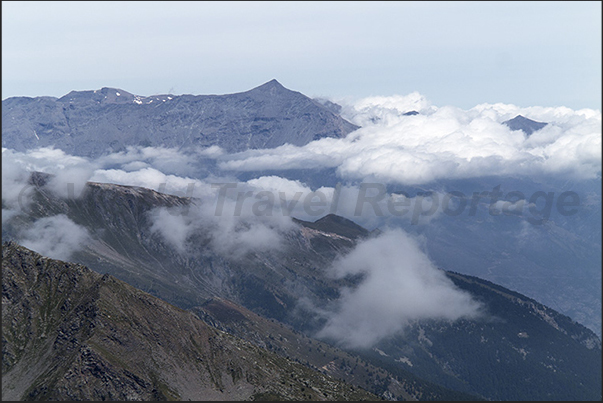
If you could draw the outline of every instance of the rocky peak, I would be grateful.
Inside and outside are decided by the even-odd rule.
[[[506,125],[512,130],[519,130],[523,131],[526,135],[530,136],[534,132],[539,130],[546,126],[549,123],[542,122],[538,122],[527,118],[521,115],[517,115],[515,118],[502,122]]]
[[[329,214],[312,223],[299,220],[296,221],[306,227],[321,231],[325,233],[331,233],[351,239],[355,239],[365,237],[369,234],[369,231],[350,220],[334,214]]]
[[[277,90],[281,91],[284,90],[289,91],[280,83],[275,79],[273,79],[251,90],[252,91],[272,91]]]

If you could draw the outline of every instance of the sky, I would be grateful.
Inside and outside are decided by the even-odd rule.
[[[436,106],[452,105],[466,110],[483,103],[503,103],[526,107],[535,106],[601,109],[601,2],[556,1],[552,2],[135,2],[30,2],[2,1],[2,99],[14,96],[61,96],[73,90],[90,90],[113,86],[141,96],[164,94],[225,94],[246,91],[275,78],[288,88],[312,97],[359,99],[372,96],[404,95],[418,92]]]

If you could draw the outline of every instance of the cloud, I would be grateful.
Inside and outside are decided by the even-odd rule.
[[[96,169],[89,180],[95,182],[120,184],[122,185],[143,187],[166,193],[172,194],[184,191],[190,186],[200,188],[201,181],[192,178],[166,174],[153,167],[145,167],[138,170],[131,171],[127,171],[123,169]]]
[[[177,210],[171,210],[167,208],[159,208],[152,211],[150,214],[153,218],[152,224],[150,230],[153,233],[159,233],[168,244],[182,254],[187,251],[187,239],[191,232],[191,225],[192,221],[189,215],[178,214]]]
[[[369,126],[376,123],[383,124],[390,124],[392,118],[397,119],[406,116],[407,113],[419,112],[423,114],[428,114],[432,113],[436,110],[425,97],[417,92],[413,92],[407,95],[379,96],[367,97],[354,102],[342,100],[335,101],[342,106],[341,114],[344,118],[357,125],[362,127]]]
[[[190,152],[183,152],[176,148],[156,147],[140,147],[128,146],[125,151],[113,153],[99,158],[96,161],[99,166],[108,169],[112,168],[117,169],[132,170],[136,170],[147,167],[152,167],[157,170],[169,175],[169,174],[181,176],[194,175],[197,170],[195,166],[199,156],[212,156],[220,155],[221,151],[219,147],[197,150],[200,151],[196,153]]]
[[[25,208],[30,203],[29,194],[32,192],[27,183],[30,174],[26,169],[23,163],[19,159],[19,154],[10,149],[2,148],[2,195],[3,217],[3,223],[5,220],[4,210],[17,210],[20,204]]]
[[[335,262],[330,273],[334,278],[342,278],[352,275],[365,275],[360,284],[354,288],[344,288],[334,307],[322,312],[327,321],[325,326],[318,332],[318,337],[336,340],[346,347],[359,348],[371,347],[378,342],[403,330],[405,326],[413,321],[429,319],[456,320],[460,318],[474,318],[482,315],[482,306],[467,293],[456,288],[443,271],[436,268],[425,254],[421,251],[417,241],[401,230],[385,231],[381,236],[362,242],[351,252]]]
[[[69,260],[74,253],[82,249],[86,243],[90,240],[90,236],[87,230],[83,227],[78,225],[69,219],[66,215],[61,214],[56,216],[45,217],[37,220],[29,227],[23,230],[20,234],[18,242],[24,246],[41,254],[48,257],[61,260]]]
[[[227,259],[238,259],[250,252],[257,253],[280,250],[285,234],[297,227],[288,215],[275,213],[278,205],[264,196],[272,193],[260,190],[246,183],[228,182],[230,183],[214,184],[202,183],[203,190],[200,197],[196,197],[188,210],[160,208],[153,210],[150,214],[153,223],[150,231],[158,234],[179,253],[189,254],[198,252],[199,239],[206,241],[206,245]],[[244,198],[249,198],[248,202],[244,203]]]
[[[216,217],[213,207],[195,206],[185,215],[179,215],[177,210],[172,210],[164,208],[156,209],[151,212],[152,224],[151,231],[160,235],[171,246],[181,254],[194,254],[200,252],[198,240],[202,239],[208,243],[202,243],[227,259],[238,259],[249,253],[259,253],[280,250],[283,245],[283,237],[290,230],[295,229],[295,224],[288,218],[284,217],[267,219],[247,214],[240,216],[225,215]]]
[[[53,175],[44,188],[61,197],[77,197],[94,171],[95,164],[84,158],[70,155],[59,149],[48,147],[28,151],[24,153],[4,148],[2,153],[3,167],[2,181],[3,199],[13,202],[28,185],[29,172],[38,171]]]
[[[79,196],[86,182],[91,181],[146,187],[168,193],[186,190],[191,183],[200,183],[191,177],[198,177],[199,171],[196,165],[205,158],[195,156],[172,149],[160,147],[128,147],[127,151],[110,154],[94,160],[70,155],[59,149],[46,147],[20,152],[3,148],[2,155],[3,173],[2,177],[3,191],[3,200],[16,200],[23,187],[27,185],[27,181],[31,172],[36,171],[52,174],[52,179],[45,185],[46,189],[63,198]],[[198,150],[213,155],[220,155],[220,149],[212,148]]]
[[[286,145],[271,150],[254,150],[218,157],[218,166],[225,170],[241,171],[298,169],[311,167],[336,169],[342,179],[369,180],[410,185],[419,185],[442,179],[458,179],[484,176],[533,175],[552,175],[578,179],[601,177],[601,111],[586,109],[575,111],[564,107],[552,108],[534,107],[524,108],[503,104],[482,104],[466,111],[451,106],[433,107],[419,94],[414,93],[407,96],[373,97],[344,105],[341,115],[362,127],[342,139],[323,138],[301,147]],[[520,114],[534,120],[548,122],[547,126],[528,137],[521,131],[513,131],[501,123]],[[411,110],[419,111],[418,115],[404,115]]]

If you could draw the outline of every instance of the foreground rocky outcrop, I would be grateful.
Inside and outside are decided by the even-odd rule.
[[[84,266],[46,258],[13,242],[3,243],[2,344],[2,400],[260,400],[264,399],[293,400],[365,400],[378,398],[359,388],[351,386],[209,326],[192,313],[175,307],[110,276],[97,274]]]

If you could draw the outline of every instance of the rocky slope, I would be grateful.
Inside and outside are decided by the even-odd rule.
[[[369,231],[348,230],[341,234],[320,230],[318,224],[306,223],[285,234],[285,249],[262,252],[251,251],[238,259],[213,249],[209,235],[212,229],[208,220],[190,236],[193,247],[185,253],[177,250],[158,233],[151,231],[154,218],[152,211],[157,208],[181,208],[190,204],[191,215],[197,201],[161,193],[145,188],[95,183],[89,183],[80,197],[63,199],[44,186],[48,176],[36,173],[32,178],[33,187],[32,203],[28,211],[17,216],[3,225],[3,240],[19,240],[24,232],[39,218],[64,215],[77,224],[87,229],[91,236],[88,242],[72,256],[74,260],[102,273],[108,273],[141,289],[186,309],[203,303],[207,298],[222,296],[264,315],[287,322],[298,320],[292,314],[301,292],[314,299],[336,296],[336,287],[342,283],[317,275],[334,257],[353,246],[357,236],[367,235]]]
[[[448,272],[447,274],[459,288],[469,292],[487,307],[488,317],[480,320],[431,320],[412,323],[403,333],[377,344],[372,351],[360,352],[360,356],[378,366],[388,369],[402,366],[422,378],[449,388],[484,397],[491,400],[600,400],[602,396],[601,371],[601,341],[593,332],[563,315],[525,296],[479,278]]]
[[[398,368],[390,371],[361,358],[357,355],[311,337],[276,321],[264,318],[243,307],[221,298],[212,298],[201,306],[195,307],[191,310],[208,323],[230,334],[236,335],[254,344],[272,351],[350,384],[362,387],[389,400],[454,400],[480,400],[477,396],[448,389],[422,379],[403,369]]]
[[[107,275],[100,275],[83,266],[46,258],[14,243],[4,243],[3,247],[2,338],[2,400],[304,400],[377,400],[376,396],[267,351],[209,326],[190,312],[184,311]]]
[[[273,148],[287,143],[299,146],[323,137],[343,137],[358,127],[334,114],[330,109],[298,92],[288,90],[274,79],[256,88],[242,93],[222,95],[160,95],[145,97],[134,95],[119,89],[108,88],[92,91],[73,91],[61,98],[43,97],[32,98],[22,97],[9,98],[2,101],[2,146],[19,151],[46,146],[53,146],[73,155],[94,157],[111,152],[123,151],[128,146],[160,146],[194,150],[200,147],[219,146],[228,152],[233,152],[261,148]]]

